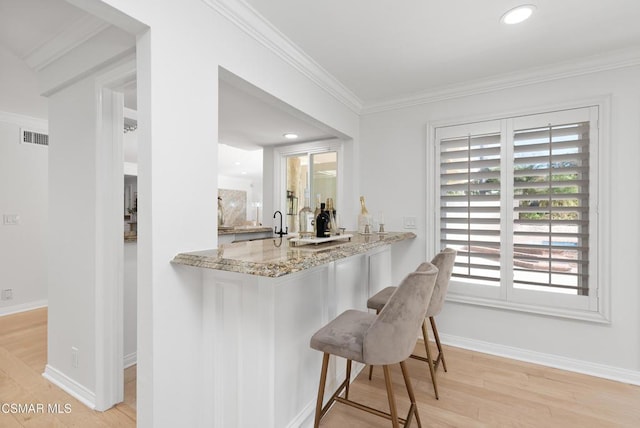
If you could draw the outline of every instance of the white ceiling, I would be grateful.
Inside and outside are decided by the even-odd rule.
[[[0,43],[18,57],[24,60],[32,53],[46,43],[62,33],[66,29],[88,15],[86,13],[62,0],[0,0]]]
[[[583,0],[534,0],[537,10],[532,19],[516,26],[505,26],[498,21],[505,11],[523,2],[511,0],[401,0],[325,0],[321,2],[305,0],[244,0],[284,35],[359,98],[365,106],[440,89],[599,55],[614,51],[640,47],[640,0],[587,1]],[[295,131],[303,141],[339,136],[336,132],[225,71],[221,70],[220,92],[219,139],[224,144],[254,151],[261,146],[287,143],[282,134]],[[0,44],[32,66],[42,55],[43,47],[53,40],[74,43],[69,38],[78,33],[68,30],[88,27],[88,23],[99,30],[99,21],[63,0],[0,0]],[[135,109],[135,86],[127,88],[127,106]],[[229,160],[229,172],[237,160]]]
[[[338,132],[325,126],[319,122],[225,70],[219,69],[219,142],[236,147],[252,150],[265,146],[284,144],[295,142],[323,140],[336,137]],[[284,137],[284,133],[296,133],[299,138],[294,141],[288,140]]]
[[[590,0],[403,0],[399,1],[383,0],[245,0],[286,36],[362,100],[365,105],[487,78],[600,54],[608,51],[640,46],[640,0]],[[499,22],[501,15],[515,6],[533,2],[538,9],[531,19],[519,25],[507,26]]]

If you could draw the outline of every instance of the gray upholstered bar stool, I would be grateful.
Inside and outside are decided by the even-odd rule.
[[[448,288],[457,252],[449,248],[445,248],[432,259],[431,263],[437,267],[439,271],[434,291],[425,316],[429,318],[438,351],[438,355],[435,361],[433,361],[428,343],[428,334],[426,320],[423,320],[422,329],[427,358],[412,353],[411,357],[417,359],[428,362],[436,399],[439,399],[435,372],[441,361],[445,372],[447,371],[446,364],[434,317],[440,313],[442,309]],[[368,309],[375,309],[378,314],[385,305],[397,287],[387,287],[379,292],[368,300],[367,305]],[[371,378],[373,366],[369,367],[369,380]],[[418,267],[417,271],[421,270],[422,264]]]
[[[388,301],[378,315],[356,310],[347,310],[314,334],[310,342],[311,347],[324,353],[316,408],[314,427],[318,427],[321,419],[335,401],[348,405],[391,420],[394,428],[399,427],[399,422],[408,427],[413,416],[420,428],[421,424],[414,394],[404,361],[409,357],[417,341],[417,332],[424,320],[426,310],[434,289],[438,270],[431,263],[426,263],[420,271],[410,273],[391,295]],[[349,388],[352,361],[383,366],[390,413],[375,409],[349,399]],[[389,366],[396,363],[400,364],[406,387],[411,403],[406,419],[398,418],[390,373]],[[330,354],[347,358],[345,379],[330,398],[326,405],[322,407]],[[344,397],[339,396],[344,389]]]

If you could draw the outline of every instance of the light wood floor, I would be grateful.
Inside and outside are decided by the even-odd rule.
[[[640,386],[636,386],[461,349],[445,346],[448,373],[440,367],[436,373],[440,399],[436,401],[426,363],[413,359],[408,359],[407,366],[416,396],[423,427],[495,427],[568,428],[640,427]],[[368,369],[363,370],[351,387],[349,398],[389,412],[382,369],[376,366],[372,380],[368,381]],[[344,405],[337,402],[321,422],[321,428],[368,427],[390,427],[390,421]],[[399,414],[404,418],[409,410],[408,399],[399,365],[392,370],[394,389]],[[418,342],[416,353],[425,355],[423,342]]]
[[[93,411],[42,377],[47,359],[47,310],[44,308],[8,316],[0,317],[0,406],[0,428],[22,427],[35,428],[53,427],[57,428],[72,427],[136,427],[136,365],[125,370],[125,401],[105,412]],[[7,410],[7,403],[43,405],[43,412],[15,413]],[[63,412],[66,404],[70,405],[70,413],[49,413],[48,404],[58,404]]]
[[[597,428],[606,427],[640,427],[640,387],[445,346],[449,372],[444,373],[441,367],[437,373],[440,396],[440,400],[435,400],[426,363],[411,359],[407,362],[424,427],[563,427]],[[72,411],[68,414],[0,414],[0,427],[134,427],[136,422],[135,405],[135,366],[125,371],[125,402],[103,413],[90,410],[42,377],[46,361],[46,308],[14,315],[0,317],[0,403],[53,403],[70,404]],[[390,427],[389,421],[337,403],[320,423],[323,428],[361,428]],[[350,398],[384,410],[388,408],[381,367],[376,367],[372,382],[367,379],[368,370],[364,370],[351,386]],[[392,372],[399,412],[404,417],[408,409],[408,399],[398,366]],[[418,342],[417,353],[424,350]]]

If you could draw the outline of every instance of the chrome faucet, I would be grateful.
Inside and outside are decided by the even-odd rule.
[[[280,214],[280,231],[278,231],[278,227],[276,225],[274,228],[274,234],[276,234],[280,236],[281,237],[288,234],[288,225],[286,228],[284,232],[283,229],[283,224],[282,226],[283,221],[283,217],[281,211],[277,210],[274,214],[273,218],[275,219],[276,218],[276,214]]]

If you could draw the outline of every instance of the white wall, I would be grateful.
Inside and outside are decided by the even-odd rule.
[[[13,289],[13,300],[0,301],[0,315],[45,305],[47,301],[46,276],[47,180],[47,162],[48,148],[43,146],[20,144],[20,127],[47,133],[47,101],[37,92],[37,76],[18,58],[0,45],[0,131],[0,289]],[[20,224],[16,226],[4,226],[1,219],[3,214],[16,214],[20,216]]]
[[[93,79],[86,79],[52,96],[50,100],[49,201],[49,217],[50,225],[68,224],[71,214],[74,219],[72,228],[50,227],[48,232],[49,240],[48,275],[49,307],[48,330],[49,334],[47,367],[63,374],[93,394],[95,390],[95,345],[96,246],[97,229],[96,224],[96,169],[97,149],[96,136],[97,98]],[[71,347],[78,348],[78,367],[72,367]]]
[[[36,74],[21,60],[12,53],[0,45],[0,83],[0,111],[9,112],[41,119],[47,119],[47,102],[46,98],[40,96],[38,89],[38,82]]]
[[[600,249],[602,256],[610,257],[611,323],[605,325],[448,302],[438,320],[439,331],[453,341],[476,341],[503,351],[512,347],[515,354],[522,350],[555,361],[585,362],[581,369],[593,364],[594,372],[611,374],[620,371],[622,377],[635,377],[635,382],[640,381],[640,314],[638,310],[640,299],[640,277],[638,268],[640,227],[635,215],[639,210],[640,181],[638,165],[640,152],[640,67],[631,67],[542,83],[366,115],[361,119],[362,189],[367,198],[370,211],[384,210],[389,231],[402,229],[402,217],[410,215],[418,217],[417,240],[393,253],[394,278],[396,282],[427,257],[426,246],[431,234],[425,227],[426,216],[433,213],[425,213],[425,172],[426,128],[428,121],[500,114],[576,101],[611,94],[610,132],[600,144],[611,153],[611,189],[604,189],[611,201],[609,223],[611,235],[602,240],[611,244]]]
[[[0,315],[47,305],[46,270],[46,247],[47,211],[47,162],[48,148],[44,146],[20,143],[20,127],[35,128],[46,131],[46,122],[26,117],[10,114],[0,111],[0,290],[12,289],[14,299],[0,301]],[[18,225],[3,225],[2,215],[18,215],[20,220]],[[71,223],[68,218],[64,228],[70,231]]]

